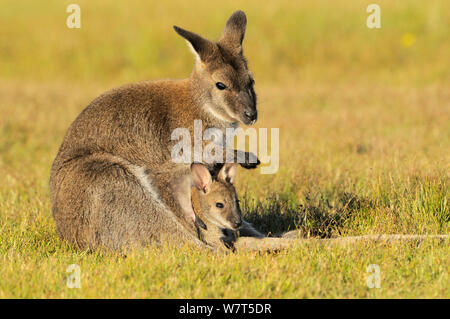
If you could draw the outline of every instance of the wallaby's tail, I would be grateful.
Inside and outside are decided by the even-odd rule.
[[[450,235],[400,235],[402,234],[387,235],[383,234],[379,235],[371,235],[357,236],[343,237],[324,239],[317,239],[313,238],[309,239],[300,238],[296,239],[290,232],[289,236],[280,238],[269,238],[271,237],[262,238],[240,237],[234,244],[234,246],[237,251],[241,250],[252,251],[278,251],[278,250],[291,248],[303,244],[301,243],[313,242],[328,245],[341,245],[352,244],[356,242],[369,242],[384,243],[400,241],[413,241],[420,242],[427,239],[434,239],[443,242],[450,240]]]

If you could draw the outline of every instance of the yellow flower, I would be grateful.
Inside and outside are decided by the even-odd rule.
[[[415,43],[416,39],[415,35],[411,33],[406,33],[402,35],[401,42],[404,47],[409,47],[411,46]]]

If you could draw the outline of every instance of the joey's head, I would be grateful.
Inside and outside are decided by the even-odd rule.
[[[242,220],[241,215],[242,215],[234,186],[233,185],[236,173],[237,164],[225,164],[218,174],[217,179],[213,180],[207,168],[203,164],[195,163],[191,165],[191,173],[194,186],[192,188],[192,198],[194,211],[207,225],[212,224],[220,228],[236,230],[241,226]]]
[[[240,122],[246,125],[254,124],[257,119],[256,96],[254,89],[254,81],[252,73],[248,70],[247,61],[243,55],[242,44],[246,27],[246,14],[241,11],[236,11],[227,22],[221,38],[217,42],[213,42],[187,30],[174,26],[175,31],[186,40],[195,56],[196,61],[192,79],[196,84],[195,88],[200,91],[203,105],[206,110],[221,121],[231,123]]]

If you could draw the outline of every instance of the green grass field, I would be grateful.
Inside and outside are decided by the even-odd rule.
[[[58,241],[52,217],[48,183],[51,165],[68,126],[90,101],[105,90],[130,82],[160,78],[180,78],[189,75],[194,61],[184,42],[172,29],[174,23],[213,39],[218,38],[229,15],[238,8],[247,12],[248,24],[244,49],[256,81],[260,115],[256,127],[280,128],[280,169],[276,175],[262,175],[257,171],[238,170],[237,186],[245,217],[261,229],[273,233],[300,228],[305,237],[328,237],[373,234],[450,234],[450,6],[448,1],[377,1],[381,8],[381,29],[368,29],[366,23],[368,1],[282,1],[272,2],[248,1],[196,2],[180,1],[77,1],[81,8],[82,29],[66,28],[67,1],[0,1],[0,298],[382,298],[450,298],[450,244],[431,240],[385,244],[361,243],[345,246],[329,246],[310,243],[276,254],[244,253],[217,255],[189,247],[182,249],[150,247],[130,252],[126,257],[112,254],[79,252]],[[66,267],[77,263],[81,270],[81,289],[68,289]],[[369,264],[380,265],[381,288],[368,288],[366,282]]]

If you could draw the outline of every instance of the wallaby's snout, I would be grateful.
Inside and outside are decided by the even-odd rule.
[[[243,105],[243,115],[241,120],[244,124],[249,125],[256,123],[258,113],[257,112],[256,104],[257,104],[256,98],[256,94],[253,87],[254,82],[253,78],[248,84],[244,86],[243,90],[238,94],[238,98],[239,102]]]
[[[250,125],[254,124],[257,120],[257,117],[256,102],[253,103],[254,106],[247,107],[244,112],[245,119],[243,121],[245,124]]]
[[[254,111],[245,111],[244,114],[246,118],[247,119],[243,122],[248,125],[252,125],[256,122],[257,118],[257,112],[256,110]]]

